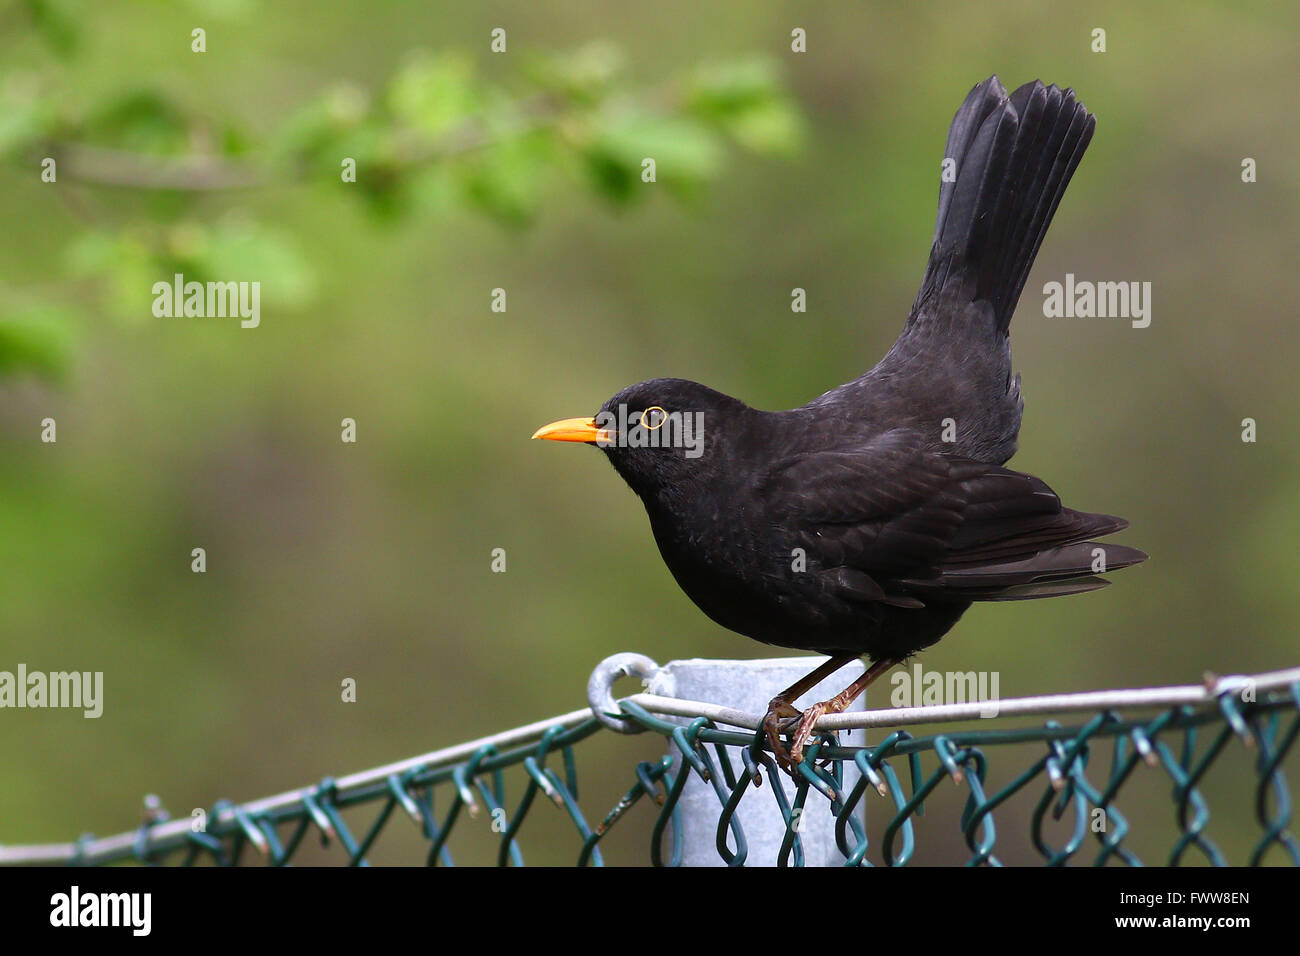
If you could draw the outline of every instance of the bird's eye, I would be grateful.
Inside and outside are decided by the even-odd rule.
[[[653,406],[643,411],[641,419],[641,424],[646,428],[650,430],[656,430],[661,427],[666,421],[668,416],[665,410],[659,406]]]

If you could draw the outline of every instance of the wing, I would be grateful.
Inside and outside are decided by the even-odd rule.
[[[998,466],[934,452],[915,433],[893,429],[859,448],[801,454],[782,462],[765,476],[761,491],[774,520],[809,557],[808,570],[847,599],[919,607],[933,600],[1009,600],[1089,590],[1106,585],[1095,573],[1135,564],[1147,556],[1134,549],[1109,544],[1099,560],[1093,538],[1126,528],[1124,518],[1080,512],[1064,507],[1056,494],[1040,479]]]

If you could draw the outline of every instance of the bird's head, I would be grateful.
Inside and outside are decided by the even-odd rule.
[[[630,386],[608,399],[594,417],[561,420],[537,429],[532,438],[593,444],[602,449],[628,485],[642,497],[699,480],[715,455],[715,446],[733,434],[749,406],[698,383],[677,379],[656,379]]]

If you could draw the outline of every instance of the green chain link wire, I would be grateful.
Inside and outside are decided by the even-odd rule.
[[[1283,770],[1300,734],[1300,682],[1245,705],[1225,691],[1214,710],[1176,706],[1140,722],[1107,710],[1074,728],[1049,720],[1042,727],[954,732],[920,738],[895,730],[874,747],[842,747],[830,733],[813,743],[796,773],[793,800],[779,787],[767,786],[771,798],[760,796],[762,777],[780,773],[761,734],[720,728],[701,716],[684,725],[655,716],[631,700],[622,703],[622,718],[665,738],[671,752],[658,761],[637,763],[629,789],[592,829],[579,804],[576,745],[603,729],[597,720],[547,729],[536,744],[502,751],[485,745],[462,763],[430,769],[418,767],[344,794],[328,777],[293,804],[258,813],[223,800],[212,808],[208,830],[165,841],[150,834],[166,814],[152,814],[128,848],[113,858],[155,863],[239,865],[250,860],[288,865],[310,832],[344,850],[350,865],[368,866],[367,855],[399,807],[429,843],[428,865],[454,865],[449,843],[464,815],[478,816],[486,806],[500,839],[494,862],[502,866],[524,864],[525,823],[547,802],[564,815],[576,836],[576,864],[603,866],[599,844],[635,805],[647,800],[657,810],[647,853],[653,865],[681,865],[681,795],[691,776],[709,783],[719,802],[716,849],[722,861],[735,867],[747,863],[748,845],[737,811],[745,799],[774,799],[787,827],[776,864],[802,866],[805,856],[796,822],[812,802],[836,816],[835,840],[848,865],[867,865],[868,839],[858,809],[869,787],[892,799],[892,816],[883,826],[880,853],[885,865],[904,866],[915,856],[926,799],[947,779],[966,789],[957,829],[970,854],[966,865],[999,865],[995,811],[1016,794],[1042,788],[1028,822],[1030,844],[1049,867],[1076,862],[1142,864],[1124,842],[1132,828],[1116,803],[1139,762],[1164,771],[1172,785],[1171,800],[1178,835],[1166,861],[1172,866],[1198,859],[1221,867],[1229,862],[1208,834],[1212,812],[1199,784],[1234,737],[1254,750],[1253,812],[1262,832],[1246,862],[1253,866],[1277,859],[1300,867],[1300,845],[1291,833],[1292,803]],[[987,791],[988,751],[1030,744],[1043,750],[1024,771],[996,792]],[[379,812],[359,840],[344,823],[342,811],[373,803]],[[1093,753],[1108,746],[1111,760],[1105,782],[1093,783],[1087,772]],[[517,767],[523,772],[524,785],[508,814],[505,770]],[[1063,842],[1052,842],[1046,828],[1064,819],[1070,832]],[[850,763],[860,776],[846,793],[843,772]],[[434,813],[435,792],[449,798],[441,818]],[[79,864],[89,837],[81,838],[70,862]],[[922,770],[924,755],[933,755],[935,766],[928,776]],[[1099,812],[1106,820],[1102,828],[1089,825]],[[727,748],[739,748],[739,768]]]

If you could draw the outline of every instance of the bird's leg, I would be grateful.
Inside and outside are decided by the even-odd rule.
[[[769,744],[779,765],[789,771],[792,766],[789,756],[780,739],[779,724],[782,718],[797,718],[802,714],[794,705],[794,701],[808,690],[839,669],[856,659],[856,655],[838,655],[830,658],[810,673],[776,695],[770,702],[762,723]]]
[[[804,746],[815,738],[813,726],[822,715],[843,712],[882,674],[898,663],[897,659],[883,658],[874,663],[842,692],[829,700],[809,706],[801,714],[793,734],[793,743],[788,758],[790,766],[786,770],[801,762]]]

